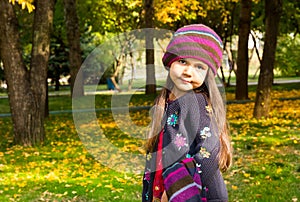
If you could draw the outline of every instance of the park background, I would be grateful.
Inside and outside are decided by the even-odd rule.
[[[145,154],[143,149],[145,129],[149,122],[149,109],[161,87],[165,76],[160,57],[172,32],[184,25],[194,23],[203,23],[209,25],[222,37],[224,45],[224,58],[223,65],[218,74],[225,87],[228,117],[234,150],[234,162],[232,168],[224,174],[229,193],[229,201],[298,201],[300,197],[299,133],[300,113],[300,63],[299,55],[300,51],[299,24],[300,6],[298,2],[287,0],[263,1],[258,0],[195,1],[126,0],[107,1],[53,0],[45,2],[41,0],[3,0],[0,4],[0,46],[1,64],[0,68],[1,86],[0,110],[1,114],[0,167],[0,201],[141,201],[142,172],[121,172],[128,163],[135,165],[134,159],[124,159],[118,154],[112,154],[113,165],[119,165],[117,170],[103,164],[83,143],[74,123],[72,102],[83,97],[95,100],[95,106],[99,127],[107,139],[124,153]],[[112,111],[112,99],[127,100],[129,96],[129,101],[125,107],[130,108],[130,120],[138,127],[127,132],[119,128]],[[94,68],[81,72],[79,70],[91,53],[106,44],[119,44],[120,36],[125,37],[121,44],[112,47],[126,47],[114,52],[101,59],[102,63],[89,64]],[[138,38],[130,33],[134,30],[142,30],[146,28],[170,30],[161,35],[149,34],[150,38]],[[135,41],[144,46],[150,41],[157,52],[135,51]],[[115,90],[108,90],[107,77],[115,82]],[[129,119],[123,118],[125,126]],[[76,75],[80,85],[75,81]],[[90,123],[87,128],[94,126]]]

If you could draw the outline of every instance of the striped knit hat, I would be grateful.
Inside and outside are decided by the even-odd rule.
[[[223,46],[222,41],[218,35],[210,28],[202,24],[193,24],[191,25],[185,26],[179,29],[175,32],[173,37],[169,44],[168,43],[167,49],[162,59],[164,66],[168,69],[174,61],[185,58],[192,58],[197,59],[203,62],[209,66],[213,71],[216,76],[217,70],[220,66],[222,61],[222,48]]]

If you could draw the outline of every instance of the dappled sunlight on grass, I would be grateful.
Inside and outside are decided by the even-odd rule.
[[[43,146],[31,148],[13,145],[11,120],[7,118],[1,118],[0,163],[0,201],[131,201],[141,201],[142,175],[135,173],[123,173],[105,166],[95,159],[96,152],[101,152],[101,148],[97,147],[96,141],[89,144],[95,148],[91,153],[83,143],[86,137],[78,135],[71,114],[61,114],[59,115],[51,115],[47,120],[45,125],[47,134],[47,138]],[[232,168],[224,174],[230,197],[230,201],[295,201],[300,200],[299,186],[300,174],[299,160],[300,152],[299,144],[300,140],[300,99],[292,99],[280,100],[280,98],[296,98],[300,91],[273,91],[272,109],[269,118],[257,120],[252,117],[254,102],[240,104],[236,103],[227,105],[228,117],[234,151],[234,163]],[[135,154],[144,155],[143,145],[146,128],[150,121],[148,110],[132,111],[127,115],[118,114],[114,117],[110,111],[97,112],[97,120],[93,122],[87,121],[80,126],[86,131],[99,127],[106,139],[120,151]],[[133,96],[130,101],[130,106],[149,106],[153,101],[153,97]],[[136,159],[122,159],[122,155],[113,154],[111,159],[116,162],[120,169],[124,169],[125,161],[135,163]],[[110,107],[109,98],[96,98],[98,107]],[[256,95],[250,93],[251,98]],[[93,131],[97,137],[97,131]]]

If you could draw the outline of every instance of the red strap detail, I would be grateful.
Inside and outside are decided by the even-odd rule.
[[[163,130],[162,130],[159,135],[158,148],[157,147],[156,165],[156,171],[153,186],[153,198],[157,198],[161,199],[162,195],[164,191],[163,179],[162,174],[163,169],[162,158],[163,139]]]

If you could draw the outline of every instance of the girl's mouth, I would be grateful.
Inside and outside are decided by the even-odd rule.
[[[193,82],[188,80],[182,79],[181,79],[183,83],[191,83]]]

